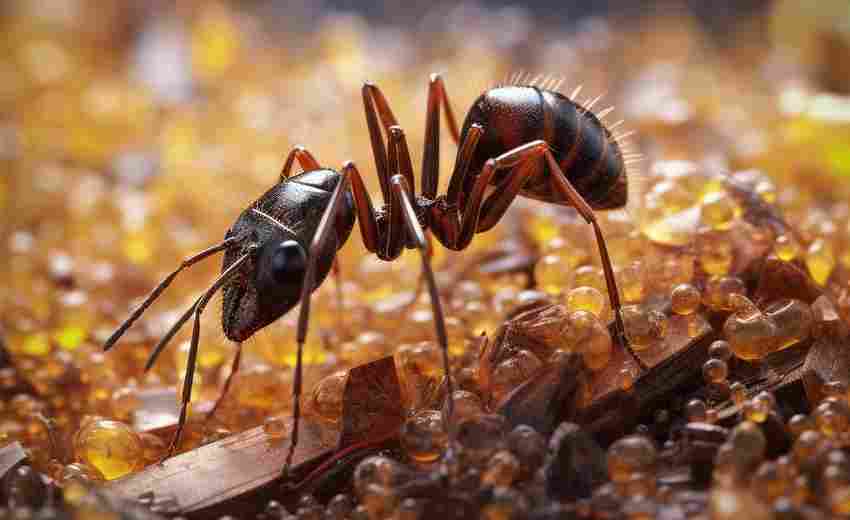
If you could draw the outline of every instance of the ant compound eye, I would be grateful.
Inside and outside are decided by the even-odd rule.
[[[271,261],[271,271],[273,276],[278,283],[284,283],[291,282],[298,278],[298,275],[303,273],[306,269],[307,258],[304,250],[299,243],[293,240],[287,240],[278,245],[273,251]]]

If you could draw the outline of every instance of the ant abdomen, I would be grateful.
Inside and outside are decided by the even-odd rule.
[[[560,167],[577,190],[595,210],[622,208],[627,202],[627,188],[626,169],[622,153],[616,139],[593,112],[560,93],[531,86],[508,85],[491,89],[485,92],[475,101],[464,122],[461,141],[474,123],[483,127],[483,133],[471,161],[469,171],[476,173],[481,171],[486,161],[524,144],[537,140],[543,140],[548,143]],[[527,197],[552,203],[569,205],[552,186],[550,179],[550,169],[542,158],[521,167],[536,168],[537,172],[530,176],[520,194]],[[512,169],[505,169],[495,174],[492,183],[498,186],[512,175]],[[476,175],[468,175],[464,180],[464,193],[469,193]]]

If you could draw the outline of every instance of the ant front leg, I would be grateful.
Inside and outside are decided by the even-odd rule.
[[[311,296],[315,281],[317,265],[324,244],[334,229],[332,224],[335,220],[344,200],[343,196],[349,185],[349,177],[346,172],[348,168],[344,168],[342,177],[335,188],[317,227],[316,232],[311,243],[300,297],[300,307],[298,319],[296,339],[297,343],[296,365],[293,380],[293,423],[290,444],[286,457],[282,477],[287,478],[299,438],[301,409],[300,404],[300,398],[302,391],[302,382],[303,348],[306,341],[309,323]]]

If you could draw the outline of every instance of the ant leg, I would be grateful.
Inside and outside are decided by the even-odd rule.
[[[389,170],[392,175],[399,174],[403,175],[408,183],[412,184],[414,181],[413,169],[405,134],[402,128],[397,125],[389,127],[388,147],[389,159]]]
[[[231,264],[196,301],[190,310],[194,315],[194,325],[187,362],[186,373],[184,377],[181,408],[177,428],[164,460],[171,457],[179,444],[187,420],[188,406],[190,402],[199,343],[200,327],[200,316],[211,298],[230,278],[250,256],[250,252],[243,255]]]
[[[439,293],[430,261],[429,243],[419,222],[410,197],[410,189],[403,176],[397,175],[391,179],[397,203],[400,207],[408,230],[414,239],[421,254],[422,268],[430,296],[434,318],[437,341],[441,349],[444,374],[446,379],[448,397],[447,401],[448,443],[446,458],[450,460],[454,455],[454,432],[451,426],[451,420],[453,416],[453,384],[450,371],[447,337],[444,316]]]
[[[501,169],[514,167],[536,157],[548,149],[546,143],[538,140],[522,145],[486,162],[480,174],[476,179],[472,189],[466,201],[460,224],[460,232],[455,247],[459,250],[465,249],[471,241],[478,228],[478,224],[485,191],[496,171]],[[530,175],[529,169],[523,168],[524,175]],[[519,190],[522,185],[518,184],[515,189]],[[524,179],[518,179],[517,183],[524,182]],[[502,197],[502,193],[495,196]]]
[[[440,107],[441,103],[446,115],[446,121],[455,144],[459,143],[459,134],[457,124],[445,88],[442,78],[439,74],[432,74],[430,78],[426,112],[426,123],[424,143],[424,150],[422,164],[422,195],[428,199],[434,199],[437,195],[439,176],[440,132]]]
[[[320,165],[313,155],[305,148],[299,145],[293,148],[288,155],[281,170],[279,181],[280,183],[289,177],[294,161],[297,159],[303,170],[307,171],[320,169]]]
[[[291,439],[283,470],[283,478],[287,477],[292,463],[294,452],[298,442],[301,410],[300,409],[300,398],[302,390],[302,368],[303,348],[307,336],[309,321],[311,295],[314,288],[316,267],[319,255],[326,240],[334,230],[333,223],[345,199],[343,195],[348,188],[349,178],[347,174],[343,174],[332,194],[327,206],[321,218],[310,246],[307,264],[300,297],[300,307],[297,328],[297,351],[295,371],[293,381],[293,425]],[[344,168],[344,173],[351,168]]]
[[[213,254],[224,251],[244,238],[243,236],[232,236],[227,238],[222,242],[214,246],[208,248],[185,259],[181,262],[180,266],[161,281],[139,306],[133,312],[113,333],[107,340],[104,345],[103,350],[107,351],[113,347],[120,338],[141,316],[145,311],[174,280],[181,271],[210,256]]]
[[[342,276],[338,258],[334,256],[334,260],[332,264],[332,272],[334,280],[335,296],[337,311],[337,317],[336,321],[338,330],[342,331],[344,327],[343,315],[344,309],[344,297],[342,285]]]
[[[450,179],[446,199],[449,205],[460,205],[464,190],[464,183],[469,171],[471,161],[481,136],[484,131],[483,127],[477,123],[471,125],[459,146],[458,152],[453,173]]]
[[[476,229],[476,233],[481,233],[489,230],[498,223],[531,176],[538,171],[534,162],[529,161],[522,164],[517,165],[514,171],[502,185],[498,186],[493,192],[482,204],[478,224]]]
[[[357,213],[357,220],[360,228],[362,239],[367,250],[373,253],[377,253],[379,247],[380,237],[378,229],[375,211],[368,191],[354,162],[348,161],[343,165],[341,173],[343,177],[348,178],[351,182],[351,189]]]
[[[212,409],[207,413],[207,421],[211,420],[215,415],[221,404],[224,400],[230,389],[233,377],[238,371],[240,366],[242,350],[242,343],[239,342],[232,362],[230,372],[227,377],[224,385]]]
[[[571,203],[588,223],[592,225],[600,255],[611,305],[614,312],[617,341],[635,360],[642,369],[647,369],[645,364],[632,350],[629,345],[622,316],[622,307],[612,265],[605,241],[594,212],[590,206],[572,185],[559,166],[551,152],[547,147],[544,153],[545,158],[552,173],[553,184],[563,197]]]
[[[374,159],[384,201],[388,202],[391,196],[389,182],[390,173],[386,148],[377,117],[380,117],[385,130],[389,135],[389,128],[398,125],[397,121],[381,91],[374,85],[368,82],[363,85],[361,92]]]

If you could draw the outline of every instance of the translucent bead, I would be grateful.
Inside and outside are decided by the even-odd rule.
[[[354,341],[344,343],[340,348],[340,359],[345,362],[355,366],[367,363],[386,355],[388,348],[388,341],[385,335],[376,331],[366,331],[358,334]]]
[[[423,410],[408,418],[402,428],[401,435],[401,444],[409,458],[417,462],[424,463],[433,462],[441,456],[447,444],[448,436],[442,418],[441,412],[434,410]]]
[[[814,422],[810,417],[804,414],[794,414],[788,421],[787,425],[792,437],[796,438],[805,431],[813,429],[815,427]]]
[[[624,368],[619,371],[618,376],[618,387],[623,391],[627,392],[632,390],[634,386],[636,379],[636,375],[634,371],[630,368]]]
[[[836,264],[836,258],[831,245],[825,239],[819,238],[813,241],[806,252],[805,258],[805,262],[812,277],[818,284],[825,285]]]
[[[741,295],[735,295],[731,300],[736,306],[736,310],[725,322],[723,332],[726,339],[729,343],[736,357],[750,361],[758,360],[763,358],[773,351],[776,339],[776,326],[765,314],[760,311],[745,297]]]
[[[632,304],[642,302],[645,296],[645,270],[642,262],[637,261],[627,264],[616,276],[618,286],[622,294],[623,302]]]
[[[697,202],[695,195],[691,193],[680,184],[680,183],[668,180],[663,180],[655,185],[646,196],[646,203],[648,207],[661,209],[665,215],[671,215],[682,211],[689,208]]]
[[[724,381],[728,374],[728,367],[726,363],[719,359],[710,359],[703,364],[702,371],[704,380],[708,383],[716,383]]]
[[[622,307],[622,314],[627,337],[632,348],[637,351],[645,350],[664,337],[667,326],[667,319],[663,314],[655,310],[651,310],[635,305],[630,305]]]
[[[469,333],[475,337],[479,336],[483,333],[491,335],[495,332],[499,324],[499,322],[485,303],[481,301],[468,301],[463,307],[460,312],[461,318],[468,327]]]
[[[273,439],[279,439],[284,437],[289,433],[290,421],[283,416],[277,415],[273,415],[265,419],[263,423],[263,430],[267,436]]]
[[[329,501],[326,508],[325,515],[327,520],[344,520],[350,516],[354,508],[354,504],[350,496],[345,494],[337,494]]]
[[[492,394],[492,399],[494,403],[499,403],[506,397],[517,387],[526,381],[543,366],[542,362],[533,352],[526,350],[520,350],[514,355],[498,364],[493,371],[491,378],[491,385],[490,390]]]
[[[568,269],[565,269],[564,263],[559,255],[555,254],[547,254],[540,259],[535,267],[535,279],[542,290],[551,295],[560,295],[562,291],[570,286],[570,273]]]
[[[108,480],[112,480],[127,475],[144,464],[144,452],[141,440],[138,434],[127,425],[116,421],[104,420],[95,420],[85,425],[77,434],[75,444],[75,451],[80,460],[96,469]]]
[[[581,354],[587,367],[595,371],[602,369],[608,364],[611,358],[613,347],[612,339],[609,331],[595,315],[586,311],[577,311],[570,313],[568,319],[569,328],[565,332],[564,341],[572,345],[572,350]]]
[[[371,519],[380,519],[387,518],[390,513],[395,509],[398,498],[392,490],[386,487],[374,484],[369,484],[366,488],[360,498],[361,503],[367,510]]]
[[[735,405],[739,407],[743,406],[746,399],[746,386],[739,382],[735,382],[730,386],[731,394],[732,398]]]
[[[565,302],[568,308],[572,311],[586,311],[591,313],[602,320],[606,317],[608,300],[606,295],[593,287],[581,286],[571,290],[566,294]]]
[[[520,462],[522,475],[529,476],[540,467],[543,462],[547,450],[545,438],[530,426],[524,425],[519,425],[510,432],[507,437],[507,442],[510,449]]]
[[[792,454],[798,466],[803,466],[815,456],[823,440],[823,436],[818,431],[812,430],[805,430],[797,437],[792,447]]]
[[[509,487],[517,477],[520,467],[518,459],[509,451],[502,450],[495,453],[490,459],[481,477],[481,481],[483,484],[495,487]]]
[[[604,275],[602,269],[596,267],[591,265],[584,265],[575,269],[574,274],[573,283],[575,287],[592,287],[603,293],[607,291],[607,287]]]
[[[348,371],[338,371],[319,381],[314,388],[311,397],[311,407],[320,417],[328,421],[336,423],[341,419],[343,406],[343,395],[348,378]]]
[[[686,405],[686,415],[689,422],[706,422],[707,405],[702,399],[691,399]]]
[[[701,303],[701,294],[692,284],[680,284],[674,287],[671,293],[671,308],[674,313],[681,315],[690,315],[697,311]]]
[[[723,340],[715,340],[709,347],[708,353],[710,358],[716,359],[727,362],[732,358],[732,352],[731,347],[727,341]]]
[[[607,463],[609,476],[614,483],[626,483],[633,473],[638,473],[654,474],[656,461],[656,448],[650,440],[640,435],[633,435],[619,439],[610,446],[607,453]]]
[[[774,346],[774,350],[781,350],[806,339],[810,336],[814,321],[814,317],[809,305],[802,301],[794,299],[789,299],[771,303],[764,312],[776,325],[776,342]]]
[[[466,328],[462,321],[458,318],[453,316],[446,316],[444,319],[446,329],[449,355],[453,357],[458,357],[463,355],[466,351]]]
[[[775,240],[773,248],[774,254],[780,259],[784,261],[789,262],[799,257],[802,250],[800,245],[792,235],[779,235]]]
[[[737,463],[746,465],[750,464],[754,465],[762,461],[764,457],[767,445],[766,437],[760,428],[756,423],[749,421],[742,421],[731,431],[728,441],[731,446],[732,454],[736,459]]]
[[[353,477],[354,488],[357,496],[362,498],[367,492],[368,486],[375,485],[388,488],[393,488],[407,479],[409,475],[409,470],[400,463],[393,459],[388,457],[378,455],[365,458],[359,463],[355,469]]]
[[[769,410],[765,408],[763,403],[755,401],[753,398],[743,403],[742,410],[743,416],[749,421],[756,423],[763,423],[767,418]]]
[[[719,276],[727,274],[731,268],[734,257],[734,251],[731,243],[726,233],[714,231],[705,231],[699,233],[697,241],[697,253],[699,262],[705,272],[710,275]]]
[[[433,390],[439,383],[443,376],[442,355],[438,346],[432,342],[420,342],[415,344],[400,345],[397,349],[395,355],[395,361],[403,392],[408,408],[417,409],[427,405]]]
[[[746,295],[746,286],[740,278],[728,276],[718,276],[709,278],[706,284],[703,295],[703,303],[713,310],[718,311],[730,311],[734,309],[730,298],[732,294]]]
[[[709,193],[702,198],[702,217],[703,223],[715,230],[728,230],[736,219],[740,217],[741,213],[741,209],[732,197],[729,196],[723,191]]]
[[[850,408],[845,401],[837,398],[827,398],[816,407],[812,414],[818,429],[823,435],[830,438],[834,438],[839,436],[850,428]]]

